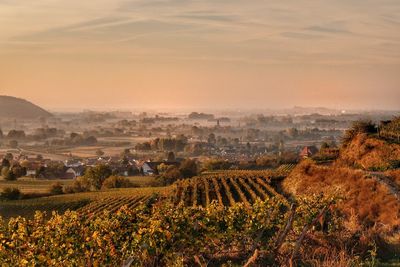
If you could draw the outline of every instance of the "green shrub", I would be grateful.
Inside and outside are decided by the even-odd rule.
[[[102,189],[121,188],[126,188],[133,187],[133,184],[126,178],[118,176],[111,176],[107,178],[106,178],[103,183],[102,185]]]
[[[16,200],[20,198],[21,197],[21,193],[19,189],[17,188],[5,187],[7,188],[4,188],[0,196],[1,196],[2,199],[11,200]]]
[[[74,193],[85,192],[89,191],[89,188],[86,179],[83,177],[78,177],[72,184],[72,185],[64,187],[64,193],[69,194]]]
[[[14,173],[11,168],[7,167],[3,167],[3,168],[1,172],[2,175],[5,180],[12,181],[17,179],[16,175]]]
[[[63,194],[63,185],[59,182],[55,182],[57,183],[54,183],[50,186],[49,191],[50,193],[54,195]]]

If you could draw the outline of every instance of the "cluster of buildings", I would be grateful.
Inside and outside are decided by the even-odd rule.
[[[119,157],[105,156],[93,158],[80,159],[78,158],[71,158],[64,161],[60,161],[42,158],[41,156],[31,157],[23,155],[19,155],[13,156],[9,154],[7,155],[0,155],[0,164],[5,157],[7,159],[11,166],[18,166],[25,170],[25,176],[40,178],[65,179],[74,179],[77,177],[84,175],[86,169],[100,165],[105,165],[109,167],[114,175],[122,176],[143,175],[153,175],[158,173],[158,166],[162,164],[169,165],[177,165],[178,162],[159,161],[159,162],[139,160],[129,157]]]

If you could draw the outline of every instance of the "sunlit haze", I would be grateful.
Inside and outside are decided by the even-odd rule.
[[[400,109],[400,1],[396,0],[277,1],[169,0],[99,0],[92,1],[62,0],[38,0],[34,1],[0,0],[0,95],[10,95],[24,98],[50,109],[73,108],[283,108],[294,106],[324,106],[333,108]]]

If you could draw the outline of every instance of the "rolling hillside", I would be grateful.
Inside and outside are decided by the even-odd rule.
[[[360,133],[353,138],[349,144],[342,149],[338,162],[342,166],[354,167],[360,169],[372,171],[382,171],[396,167],[399,163],[400,159],[400,145],[395,143],[391,143],[377,137],[371,136],[364,133]]]
[[[14,97],[8,96],[0,96],[0,118],[11,119],[33,119],[41,117],[51,117],[52,114],[40,107],[26,100]]]

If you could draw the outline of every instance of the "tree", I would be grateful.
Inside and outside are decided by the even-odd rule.
[[[3,176],[3,179],[9,170],[9,166],[5,166],[1,168],[1,176]]]
[[[296,138],[298,135],[298,131],[297,129],[292,127],[292,128],[287,129],[286,131],[289,137],[292,138]]]
[[[132,156],[132,154],[129,148],[125,148],[122,152],[121,154],[121,158],[126,158]]]
[[[72,185],[68,186],[65,186],[63,192],[68,194],[71,193],[76,193],[89,191],[89,187],[87,179],[86,180],[84,176],[79,177],[73,181]]]
[[[210,133],[207,140],[209,144],[215,144],[216,142],[216,138],[214,133]]]
[[[19,165],[15,165],[11,167],[11,170],[14,175],[15,179],[26,175],[26,169],[22,167],[18,164]]]
[[[9,200],[16,200],[20,198],[21,193],[19,189],[17,188],[13,188],[8,187],[4,188],[1,194],[0,193],[1,198]]]
[[[217,139],[217,145],[222,146],[227,146],[228,144],[228,140],[224,137],[218,136]]]
[[[37,171],[37,177],[42,177],[51,179],[52,178],[59,178],[63,176],[65,172],[66,168],[62,162],[51,162],[47,164],[47,167],[45,167],[41,166]]]
[[[5,180],[11,181],[16,180],[16,177],[14,173],[11,168],[4,167],[2,170],[2,175]]]
[[[81,136],[77,133],[73,132],[70,134],[70,139],[73,139],[79,137]]]
[[[22,139],[26,137],[25,133],[24,131],[14,130],[10,130],[7,136],[9,138]]]
[[[56,182],[51,185],[49,189],[49,193],[55,195],[63,194],[63,187],[61,183],[60,182]]]
[[[88,137],[84,140],[84,143],[87,145],[94,145],[98,143],[96,142],[98,142],[96,137],[92,136],[90,136]]]
[[[11,140],[9,143],[9,145],[10,147],[15,149],[16,148],[18,147],[18,141],[14,140]]]
[[[11,162],[14,158],[13,154],[11,153],[6,153],[4,157],[6,159]]]
[[[133,187],[133,184],[127,178],[118,176],[111,176],[104,180],[104,181],[102,185],[102,189],[119,188],[124,188]]]
[[[176,160],[174,152],[170,151],[169,153],[168,151],[167,157],[167,161],[170,162],[174,162]]]
[[[3,138],[4,136],[4,135],[1,129],[0,130],[0,138]]]
[[[328,143],[326,142],[322,142],[320,150],[323,150],[331,148],[330,147]]]
[[[102,149],[97,149],[99,150],[96,150],[96,155],[99,157],[103,156],[105,154],[104,151],[100,150]]]
[[[168,185],[173,183],[179,179],[182,178],[181,172],[180,172],[179,168],[173,165],[169,165],[167,169],[160,177],[161,180],[164,185]]]
[[[150,142],[145,142],[143,143],[138,143],[135,145],[135,149],[137,150],[144,151],[148,151],[152,149]]]
[[[342,138],[342,142],[343,146],[347,146],[353,139],[355,136],[361,133],[368,134],[372,134],[377,133],[377,128],[375,124],[370,121],[355,121],[350,129],[346,130]]]
[[[167,171],[167,170],[169,166],[170,165],[164,164],[166,163],[161,163],[161,164],[157,166],[157,172],[160,174],[162,174]]]
[[[198,173],[198,169],[197,164],[195,160],[187,159],[185,159],[181,164],[179,168],[179,170],[183,178],[190,178],[197,175]]]
[[[209,171],[222,170],[228,170],[232,165],[229,161],[221,159],[211,159],[204,162],[204,168]]]
[[[10,167],[10,162],[7,158],[3,158],[0,168],[1,166],[1,168],[6,167]]]
[[[98,165],[98,166],[90,168],[89,168],[85,171],[84,178],[87,179],[87,180],[91,187],[97,190],[100,189],[105,179],[111,176],[112,174],[112,170],[106,165]]]

